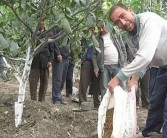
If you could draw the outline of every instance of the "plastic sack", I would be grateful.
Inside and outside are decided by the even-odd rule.
[[[107,91],[105,95],[104,96],[99,108],[98,115],[98,138],[106,138],[104,130],[107,118],[106,119],[107,112],[111,109],[113,109],[113,115],[110,115],[112,118],[113,119],[108,121],[112,121],[112,126],[108,127],[107,130],[108,128],[110,132],[107,137],[116,138],[135,138],[136,136],[137,121],[136,114],[136,100],[135,91],[135,87],[134,85],[131,89],[131,92],[124,91],[120,86],[117,86],[112,93],[107,89]]]

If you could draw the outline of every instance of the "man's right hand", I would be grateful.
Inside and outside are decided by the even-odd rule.
[[[62,57],[63,56],[59,55],[57,57],[58,62],[62,62]]]
[[[99,71],[94,71],[96,77],[100,76],[99,75]]]

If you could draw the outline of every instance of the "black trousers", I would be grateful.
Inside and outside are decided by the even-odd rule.
[[[73,89],[72,91],[73,85],[73,74],[74,66],[74,62],[72,58],[70,58],[69,61],[68,70],[67,68],[66,82],[66,96],[70,95],[71,93],[72,95]]]

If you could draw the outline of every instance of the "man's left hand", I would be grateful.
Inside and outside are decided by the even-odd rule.
[[[139,77],[135,75],[133,75],[130,80],[127,80],[126,85],[129,92],[131,91],[131,87],[134,86],[135,86],[137,90],[138,86],[138,83]]]

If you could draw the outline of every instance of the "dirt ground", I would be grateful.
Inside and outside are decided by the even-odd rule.
[[[17,80],[13,78],[11,81],[5,82],[0,78],[0,138],[97,138],[97,117],[98,113],[96,110],[92,110],[84,112],[73,112],[72,109],[78,107],[78,104],[73,102],[69,99],[64,97],[68,104],[66,105],[53,105],[51,101],[51,76],[49,86],[46,97],[46,102],[42,102],[32,101],[31,102],[29,94],[28,83],[27,86],[26,93],[25,104],[22,121],[21,125],[17,128],[15,128],[14,123],[14,104],[17,100],[18,92],[18,84]],[[138,120],[138,125],[141,131],[144,126],[147,112],[147,111],[144,107],[137,110]],[[92,106],[92,98],[89,98],[90,103]],[[77,87],[77,84],[74,85]]]

